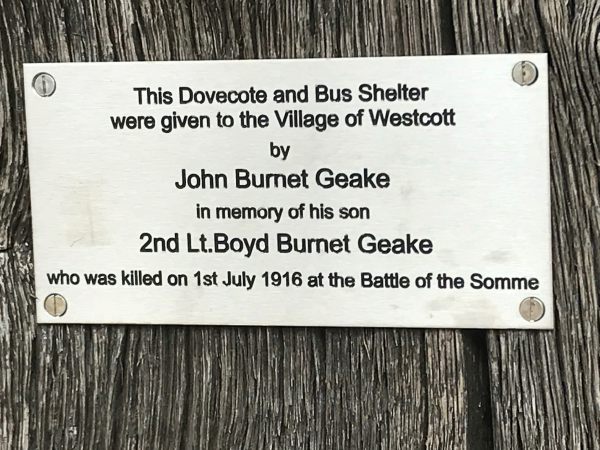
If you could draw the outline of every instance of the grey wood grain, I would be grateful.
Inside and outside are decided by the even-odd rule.
[[[550,87],[550,140],[551,146],[553,251],[556,329],[548,332],[490,331],[488,336],[495,443],[497,448],[600,449],[600,344],[599,324],[600,222],[599,146],[600,136],[600,71],[598,46],[600,11],[600,3],[596,1],[568,2],[503,2],[483,1],[476,4],[454,1],[457,50],[461,53],[520,52],[548,52]]]
[[[382,0],[253,1],[135,0],[0,0],[0,371],[0,448],[156,449],[167,448],[473,448],[506,448],[598,448],[600,415],[598,317],[599,222],[598,149],[598,6],[596,2],[561,3]],[[442,330],[96,326],[35,326],[30,214],[21,68],[22,62],[162,60],[357,56],[549,50],[551,62],[552,108],[552,152],[557,328],[554,332],[487,332]]]

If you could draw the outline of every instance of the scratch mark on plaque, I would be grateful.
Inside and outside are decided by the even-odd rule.
[[[80,238],[75,240],[71,243],[70,247],[73,247],[77,242],[81,241],[84,237],[82,237]]]
[[[509,261],[510,259],[510,254],[508,251],[500,250],[490,252],[483,258],[487,261],[499,263],[503,263]]]
[[[407,199],[411,197],[415,190],[413,186],[411,185],[402,185],[400,189],[401,198],[402,197],[405,199]]]
[[[106,231],[107,226],[105,218],[102,212],[109,207],[104,197],[102,180],[89,180],[85,182],[75,180],[65,187],[66,194],[64,204],[64,212],[63,216],[65,220],[63,226],[66,233],[65,237],[67,245],[81,247],[88,247],[108,244],[110,239]]]
[[[90,239],[92,246],[95,242],[94,223],[94,217],[93,219],[94,214],[90,206],[90,201],[86,202],[88,221],[89,223]]]

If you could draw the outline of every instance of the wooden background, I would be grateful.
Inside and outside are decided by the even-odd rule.
[[[600,365],[599,361],[600,217],[600,1],[534,1],[484,0],[479,1],[373,0],[213,0],[0,0],[0,448],[155,449],[193,448],[210,449],[248,448],[565,449],[600,449]],[[125,326],[36,326],[22,72],[23,62],[164,60],[492,53],[548,51],[550,65],[551,147],[556,329],[550,332],[512,331]]]

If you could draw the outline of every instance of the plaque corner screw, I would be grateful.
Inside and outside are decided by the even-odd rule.
[[[529,86],[535,83],[538,77],[538,71],[536,65],[529,61],[520,61],[515,64],[512,71],[512,77],[515,82],[521,86]]]
[[[33,79],[32,85],[37,94],[42,97],[48,97],[53,95],[56,89],[56,82],[53,76],[45,72],[41,72],[36,75]]]
[[[543,302],[539,298],[535,297],[527,297],[523,299],[519,307],[519,311],[522,317],[529,322],[536,322],[540,320],[544,315],[545,311],[545,307]]]
[[[58,317],[63,316],[66,312],[67,308],[67,304],[66,300],[63,296],[59,294],[54,293],[47,296],[44,301],[44,307],[47,312],[54,317]]]

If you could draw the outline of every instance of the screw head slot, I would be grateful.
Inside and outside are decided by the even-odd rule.
[[[534,84],[538,77],[538,71],[536,66],[532,62],[528,61],[519,61],[513,68],[512,73],[512,77],[514,81],[518,84],[522,86],[528,86]]]
[[[44,303],[44,307],[47,312],[51,315],[55,317],[59,317],[65,314],[67,309],[67,304],[66,300],[62,295],[58,294],[50,294],[45,298]]]
[[[519,307],[519,311],[522,317],[529,322],[536,322],[540,320],[544,315],[545,311],[545,307],[543,302],[539,299],[535,297],[526,297],[521,303]]]
[[[56,87],[56,82],[53,76],[47,73],[42,72],[36,75],[33,79],[32,85],[37,94],[43,97],[48,97],[54,94]]]

